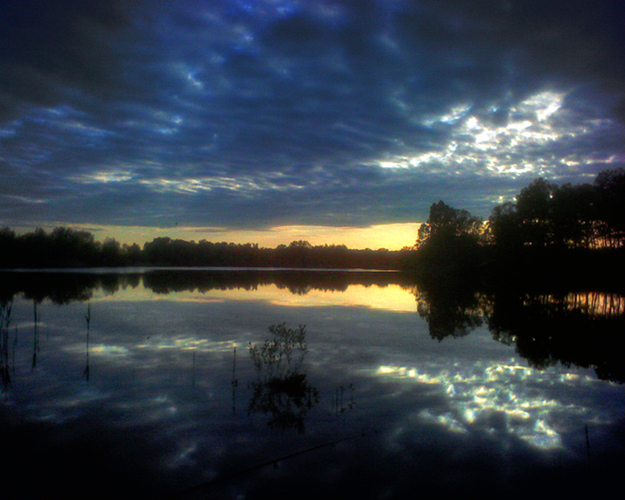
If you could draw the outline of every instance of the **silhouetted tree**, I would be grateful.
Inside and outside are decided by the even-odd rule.
[[[616,169],[602,171],[597,176],[594,183],[596,190],[596,198],[598,217],[603,223],[600,229],[600,234],[608,246],[617,247],[625,246],[625,168],[621,167]]]
[[[483,237],[482,220],[478,217],[471,215],[468,211],[456,209],[447,205],[443,201],[431,205],[428,221],[420,226],[418,233],[416,261],[417,272],[435,272],[454,273],[471,271],[477,265],[479,252],[479,244]]]
[[[552,207],[551,214],[553,220],[552,227],[554,243],[565,248],[591,248],[594,244],[595,221],[597,216],[595,190],[590,184],[583,184],[577,185],[565,184],[555,191],[551,200]]]
[[[523,245],[524,241],[519,229],[519,215],[517,211],[516,204],[508,202],[493,209],[488,220],[487,229],[488,239],[490,243],[500,248],[508,250]]]
[[[447,205],[442,201],[439,202],[431,205],[429,215],[427,222],[421,225],[418,232],[418,236],[417,247],[421,247],[429,242],[436,241],[452,241],[456,238],[463,237],[470,237],[476,241],[480,238],[482,231],[482,220],[478,217],[471,215],[468,211],[461,209],[456,209]]]
[[[553,205],[551,201],[558,187],[542,178],[538,178],[530,183],[527,187],[523,188],[517,198],[517,206],[516,210],[518,215],[520,225],[518,229],[521,233],[523,240],[525,244],[540,246],[545,246],[554,242],[553,233]]]
[[[621,247],[625,245],[625,168],[603,171],[598,174],[593,184],[582,184],[576,185],[566,184],[559,186],[540,178],[533,181],[518,194],[516,203],[508,203],[494,208],[488,222],[488,233],[491,244],[508,250],[525,246],[530,246],[542,248],[551,247],[556,249]]]
[[[96,241],[91,233],[61,227],[53,230],[51,234],[40,228],[17,237],[9,228],[0,229],[0,268],[28,267],[33,268],[57,267],[134,266],[139,265],[158,266],[257,267],[345,268],[392,269],[397,270],[407,267],[412,250],[390,251],[385,249],[373,250],[352,250],[343,245],[326,245],[313,246],[306,240],[293,241],[289,246],[281,245],[274,249],[260,247],[254,243],[236,244],[227,242],[189,241],[167,237],[158,237],[140,247],[136,244],[121,244],[112,238],[108,238],[102,243]]]
[[[0,267],[12,267],[15,260],[17,249],[17,238],[15,232],[7,227],[0,228]]]
[[[143,263],[143,257],[141,249],[138,244],[134,243],[131,245],[123,244],[123,252],[127,265],[135,266],[139,265]]]
[[[146,242],[143,247],[143,253],[146,260],[148,262],[155,265],[171,263],[173,257],[171,249],[171,237],[157,237],[150,242]]]
[[[100,265],[105,266],[120,266],[124,264],[124,262],[121,248],[121,244],[113,238],[106,238],[104,242],[101,246]]]
[[[292,241],[289,245],[290,248],[305,248],[310,249],[313,247],[312,246],[308,241],[304,240],[299,240],[295,241]]]

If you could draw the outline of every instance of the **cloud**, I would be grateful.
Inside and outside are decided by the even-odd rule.
[[[29,219],[97,223],[169,225],[173,220],[192,225],[267,227],[277,224],[365,225],[423,220],[430,204],[440,199],[486,216],[500,195],[510,195],[538,175],[571,182],[584,182],[597,171],[623,164],[625,73],[624,9],[613,0],[594,2],[591,9],[581,2],[495,1],[335,1],[131,2],[26,1],[0,3],[0,128],[1,218],[11,225]]]
[[[29,105],[49,105],[61,102],[75,92],[84,91],[104,96],[115,83],[115,76],[119,73],[120,61],[110,44],[110,37],[128,27],[130,22],[119,1],[82,2],[77,0],[67,0],[60,2],[49,0],[39,1],[26,0],[18,2],[4,1],[0,4],[0,52],[2,56],[0,68],[3,102],[2,115],[14,116]]]

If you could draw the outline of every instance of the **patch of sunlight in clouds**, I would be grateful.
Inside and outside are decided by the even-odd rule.
[[[591,121],[575,125],[568,123],[564,120],[555,120],[561,110],[565,94],[545,90],[530,97],[509,110],[509,117],[506,123],[498,125],[472,114],[469,105],[456,106],[440,116],[428,116],[420,123],[432,129],[449,129],[449,140],[442,148],[385,158],[373,163],[386,170],[418,168],[428,172],[456,175],[468,170],[487,176],[519,176],[529,174],[542,175],[554,168],[554,152],[551,145],[565,139],[593,133],[602,125]],[[559,160],[564,164],[575,164],[576,159],[566,157]]]
[[[23,196],[11,195],[0,195],[0,197],[9,200],[13,200],[18,201],[22,203],[29,204],[42,204],[46,203],[46,200],[42,198],[35,198]]]
[[[113,169],[104,169],[85,174],[69,177],[69,179],[82,184],[100,184],[119,183],[132,180],[134,176],[131,169],[115,168]]]
[[[564,374],[538,370],[520,365],[513,359],[507,364],[495,362],[488,364],[481,363],[464,367],[457,363],[450,369],[425,370],[411,367],[381,366],[377,369],[376,375],[400,379],[414,383],[436,385],[447,398],[451,406],[438,413],[430,409],[422,411],[419,416],[426,421],[442,425],[454,432],[468,433],[472,428],[483,428],[492,433],[499,432],[510,433],[535,446],[542,448],[557,448],[562,446],[561,434],[565,431],[564,424],[558,424],[551,414],[556,411],[571,416],[587,415],[590,410],[580,404],[564,404],[551,397],[551,393],[541,393],[538,383],[542,383],[549,387],[552,381],[557,381],[560,385],[573,387],[593,383],[595,379],[568,373]]]
[[[282,172],[266,172],[261,175],[219,176],[208,176],[188,177],[182,176],[174,178],[158,177],[141,179],[137,183],[150,190],[159,193],[172,193],[189,195],[216,190],[232,191],[242,195],[251,195],[263,191],[284,192],[303,189],[304,184],[293,182]],[[182,171],[186,166],[193,170],[194,164],[183,165],[179,166]]]
[[[169,178],[162,177],[138,179],[136,183],[156,193],[171,193],[189,195],[216,190],[234,191],[240,194],[251,194],[262,191],[286,191],[303,189],[303,185],[296,184],[284,181],[284,174],[276,173],[261,177],[244,176],[234,177],[216,176]],[[68,179],[81,184],[103,184],[118,183],[135,180],[136,176],[135,168],[128,166],[112,166],[98,169],[91,172],[68,177]],[[157,165],[142,164],[142,168],[157,168]]]
[[[233,191],[240,193],[249,193],[267,190],[284,191],[294,189],[299,189],[303,186],[294,185],[292,184],[284,185],[278,184],[268,179],[260,179],[243,176],[238,178],[230,177],[210,177],[194,178],[172,179],[159,178],[153,179],[144,179],[139,182],[154,191],[161,193],[172,192],[180,194],[191,194],[218,189]]]

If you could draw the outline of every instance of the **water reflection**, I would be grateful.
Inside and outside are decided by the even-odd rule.
[[[86,357],[85,368],[83,372],[82,377],[88,381],[90,377],[90,331],[91,315],[91,311],[90,304],[87,305],[87,311],[85,315],[86,325],[87,325],[86,330],[86,339],[85,343],[86,345],[85,349],[86,353]]]
[[[0,408],[0,436],[8,461],[5,478],[19,477],[24,471],[47,470],[53,479],[43,487],[29,482],[9,481],[9,497],[65,493],[83,475],[110,495],[121,490],[136,498],[172,494],[211,483],[211,498],[277,498],[337,496],[411,498],[415,491],[437,495],[533,492],[538,481],[546,481],[543,491],[561,495],[579,493],[581,478],[595,489],[615,483],[625,452],[623,439],[625,399],[618,356],[622,353],[623,295],[618,291],[497,290],[475,287],[417,285],[398,273],[343,273],[335,277],[312,273],[295,278],[279,272],[275,283],[269,275],[236,273],[229,282],[224,271],[213,274],[187,272],[167,283],[165,275],[148,278],[148,272],[116,276],[90,275],[63,276],[66,288],[50,272],[38,284],[34,273],[14,274],[2,284],[1,367],[4,395]]]
[[[249,405],[249,412],[261,412],[271,416],[268,425],[272,428],[288,429],[295,428],[300,434],[305,432],[305,420],[308,413],[319,401],[319,391],[308,382],[306,373],[300,369],[308,351],[305,326],[301,325],[296,329],[287,328],[284,323],[268,327],[273,338],[265,340],[261,345],[249,345],[249,353],[256,370],[257,380],[252,383],[253,393]]]
[[[333,292],[344,292],[350,287],[356,286],[371,287],[385,287],[395,285],[407,288],[413,286],[411,279],[403,273],[391,272],[300,270],[302,271],[276,270],[247,270],[243,269],[221,270],[210,270],[206,269],[188,270],[151,268],[134,270],[130,268],[123,273],[106,272],[92,273],[84,270],[48,272],[20,272],[0,271],[0,302],[7,302],[17,294],[38,302],[49,300],[57,304],[65,304],[75,301],[87,301],[94,297],[94,293],[100,292],[106,295],[114,295],[126,290],[148,290],[158,295],[164,295],[182,292],[193,292],[205,294],[211,291],[239,290],[254,291],[264,286],[274,286],[281,290],[286,289],[294,295],[306,295],[312,291]]]
[[[37,366],[37,358],[40,350],[39,327],[41,315],[38,311],[38,303],[35,301],[33,301],[33,339],[32,358],[31,371],[36,370]]]
[[[392,311],[417,312],[427,323],[430,336],[437,340],[462,337],[486,324],[495,339],[503,343],[515,345],[518,353],[540,369],[558,362],[593,368],[602,379],[625,382],[625,366],[617,354],[625,342],[619,333],[625,325],[625,295],[611,291],[545,291],[485,290],[472,284],[449,282],[415,284],[406,274],[389,272],[348,272],[260,270],[179,270],[145,269],[119,274],[78,272],[20,273],[4,272],[0,292],[4,304],[10,304],[14,296],[21,296],[33,303],[33,343],[31,369],[36,370],[40,346],[40,313],[37,306],[47,299],[56,304],[68,304],[74,302],[117,300],[166,300],[205,302],[231,300],[265,300],[281,306],[299,307],[348,306],[362,306]],[[8,359],[10,308],[3,307],[3,380],[9,380]],[[86,316],[86,364],[82,375],[89,380],[89,339],[90,317]],[[186,339],[166,337],[159,348],[182,347]]]
[[[559,362],[593,369],[600,378],[625,383],[625,365],[621,356],[625,343],[622,333],[625,328],[625,315],[618,313],[623,307],[624,297],[613,293],[577,292],[558,294],[501,294],[492,298],[493,311],[489,318],[489,327],[497,341],[514,343],[519,353],[537,367],[547,367]]]
[[[0,378],[2,385],[2,393],[6,394],[11,382],[10,354],[10,342],[9,331],[11,320],[12,302],[0,304]]]
[[[524,290],[481,290],[465,284],[451,283],[431,284],[425,285],[421,284],[417,290],[418,313],[428,324],[430,335],[439,341],[447,337],[462,337],[485,323],[496,340],[516,346],[517,352],[537,368],[545,368],[560,363],[594,369],[600,378],[625,383],[625,365],[619,353],[625,348],[625,340],[622,335],[625,325],[625,295],[615,292],[580,291],[564,292],[535,291],[530,293]]]
[[[490,433],[513,435],[530,444],[545,449],[562,449],[562,434],[567,431],[565,423],[558,418],[562,413],[561,405],[557,399],[534,393],[526,383],[539,384],[583,385],[589,388],[597,383],[591,377],[567,373],[546,373],[523,365],[512,359],[506,362],[481,363],[476,366],[456,366],[436,372],[422,371],[417,367],[391,366],[381,366],[377,372],[379,376],[400,380],[404,383],[433,385],[446,395],[450,404],[444,412],[435,412],[430,407],[419,412],[419,418],[444,427],[453,432],[467,435],[480,429]],[[593,413],[592,418],[605,418],[599,413],[573,401],[568,403],[566,411],[570,413],[585,414]]]
[[[415,293],[418,304],[418,314],[427,321],[431,337],[440,341],[446,337],[460,337],[466,335],[476,328],[482,325],[487,308],[482,296],[471,288],[443,283],[433,286],[422,286],[416,289]]]

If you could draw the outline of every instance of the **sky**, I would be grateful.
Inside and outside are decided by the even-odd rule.
[[[267,247],[304,238],[314,244],[346,244],[351,248],[399,248],[415,243],[418,223],[427,220],[430,205],[440,200],[484,218],[538,176],[559,183],[591,183],[599,171],[625,166],[625,6],[621,0],[217,0],[0,0],[0,225],[19,230],[68,226],[92,231],[97,238],[142,243],[160,235],[208,241],[254,242]]]

